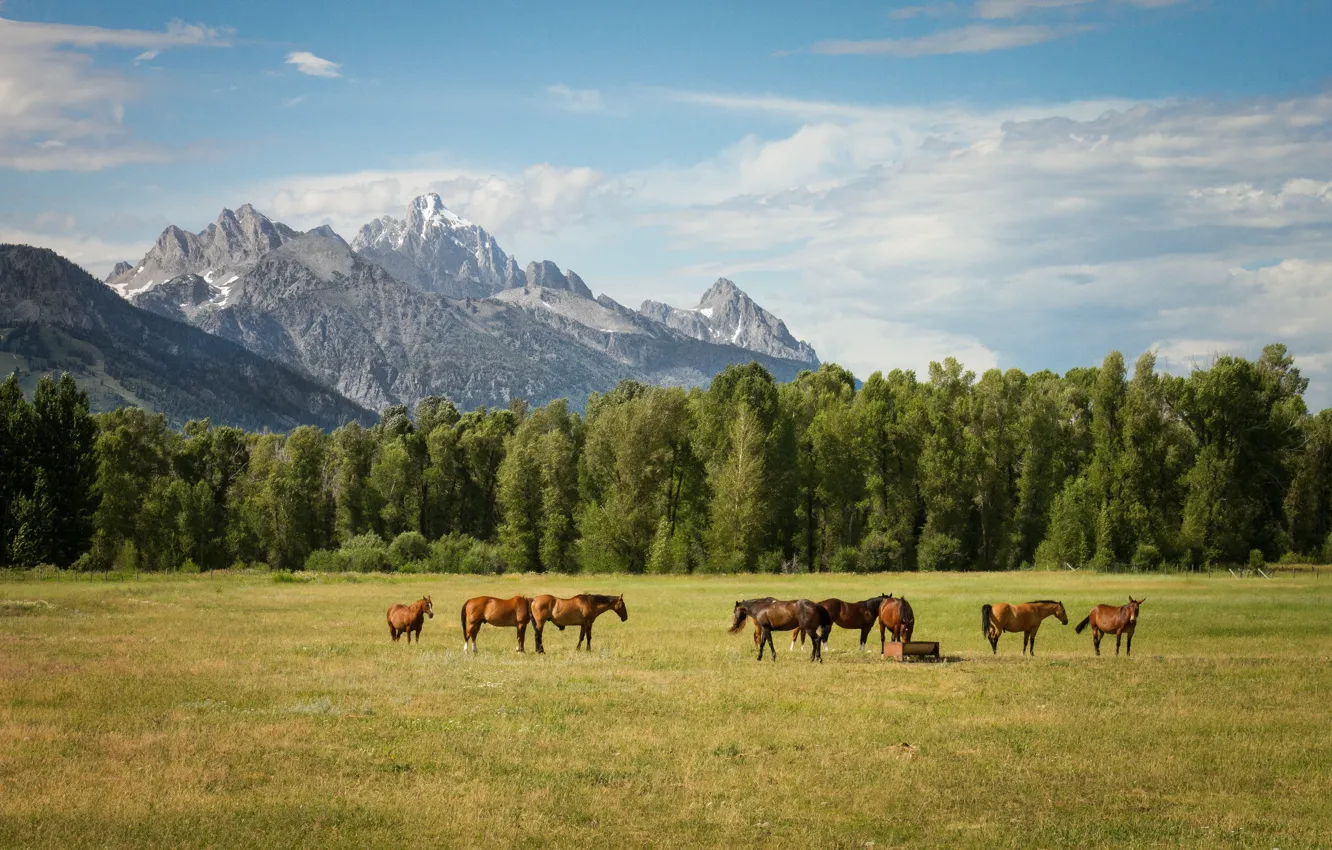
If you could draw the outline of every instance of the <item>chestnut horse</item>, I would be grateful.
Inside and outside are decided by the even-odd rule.
[[[910,641],[914,630],[914,612],[908,601],[904,598],[890,599],[884,601],[878,612],[878,621],[880,626],[881,642],[881,655],[886,654],[886,634],[890,632],[894,638],[894,642]]]
[[[1030,652],[1034,657],[1034,642],[1041,623],[1047,617],[1054,615],[1065,625],[1069,624],[1063,604],[1053,600],[1039,600],[1018,605],[1011,605],[1004,603],[982,605],[982,621],[983,633],[991,644],[993,653],[997,655],[997,642],[1003,632],[1024,632],[1023,654],[1030,648]]]
[[[566,626],[577,625],[581,627],[577,649],[581,647],[585,638],[588,652],[591,648],[592,626],[597,617],[608,610],[616,613],[622,622],[627,620],[627,611],[622,596],[582,594],[567,599],[546,595],[535,596],[531,601],[531,612],[537,653],[544,653],[543,629],[546,622],[553,622],[561,632]]]
[[[461,611],[461,621],[464,638],[464,653],[469,650],[476,652],[476,637],[482,624],[487,623],[499,627],[517,627],[517,652],[524,652],[525,633],[527,626],[531,619],[531,599],[519,595],[509,599],[482,596],[469,599],[464,605]]]
[[[393,604],[387,610],[387,620],[392,640],[396,642],[403,633],[407,633],[407,643],[411,643],[413,631],[418,645],[425,616],[433,619],[433,608],[430,596],[426,596],[411,605]]]
[[[1116,634],[1116,656],[1119,652],[1121,639],[1126,634],[1128,638],[1125,655],[1131,655],[1131,645],[1139,613],[1139,607],[1145,600],[1135,600],[1129,595],[1129,604],[1123,606],[1099,605],[1093,608],[1087,617],[1075,627],[1075,632],[1080,634],[1090,622],[1092,629],[1093,643],[1096,655],[1100,656],[1100,645],[1103,635],[1111,633]]]
[[[875,597],[857,602],[848,602],[835,598],[827,599],[816,603],[828,611],[834,624],[844,629],[860,631],[860,650],[865,651],[869,634],[873,626],[878,619],[881,604],[886,600],[892,599],[892,594],[882,594]],[[790,649],[794,651],[798,637],[801,644],[805,642],[806,634],[803,629],[797,629],[792,638]]]
[[[807,599],[787,601],[778,601],[770,597],[735,602],[730,633],[738,632],[743,626],[747,618],[753,618],[760,631],[758,660],[761,661],[765,644],[771,650],[772,660],[776,661],[776,654],[771,635],[772,631],[786,631],[794,629],[803,629],[810,635],[813,648],[810,660],[822,662],[821,647],[827,639],[832,627],[832,617],[825,608]]]

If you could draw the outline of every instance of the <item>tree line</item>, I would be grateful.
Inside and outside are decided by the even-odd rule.
[[[1073,566],[1197,567],[1295,555],[1320,562],[1332,555],[1332,409],[1310,416],[1302,399],[1307,385],[1283,345],[1270,345],[1256,361],[1226,355],[1184,377],[1159,374],[1152,352],[1139,357],[1130,375],[1118,351],[1098,366],[1058,373],[989,370],[978,378],[954,359],[932,364],[923,380],[910,370],[876,373],[861,385],[839,365],[827,364],[780,385],[757,363],[727,368],[704,390],[626,383],[588,398],[584,415],[559,400],[534,410],[517,401],[502,409],[461,412],[441,397],[386,409],[374,427],[351,423],[330,433],[304,426],[285,434],[255,433],[196,420],[175,431],[163,415],[129,407],[95,415],[70,377],[41,380],[29,402],[12,376],[0,390],[0,561],[21,567],[46,564],[83,569],[191,570],[260,565],[283,570],[658,572],[981,570]]]

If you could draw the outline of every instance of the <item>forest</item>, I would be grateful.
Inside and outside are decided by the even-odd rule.
[[[1332,556],[1332,410],[1310,415],[1302,398],[1307,386],[1283,345],[1273,344],[1255,360],[1225,355],[1184,377],[1161,374],[1150,351],[1130,369],[1117,351],[1099,366],[1058,373],[990,370],[978,377],[954,359],[931,364],[924,379],[909,370],[873,374],[861,385],[842,367],[827,363],[782,385],[758,364],[729,367],[704,390],[625,383],[587,399],[585,415],[559,400],[533,410],[519,400],[502,409],[461,411],[442,397],[387,409],[373,427],[350,423],[329,433],[307,425],[285,434],[253,433],[196,420],[174,430],[163,415],[131,407],[94,415],[72,377],[44,378],[28,400],[12,375],[0,388],[0,564],[21,568],[47,564],[81,570],[201,571],[234,567],[327,571],[636,573],[1062,569],[1189,569],[1282,559],[1324,562]]]

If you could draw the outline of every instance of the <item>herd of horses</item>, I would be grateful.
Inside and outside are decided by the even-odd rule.
[[[886,654],[888,633],[895,642],[910,642],[915,628],[915,613],[907,600],[888,593],[854,603],[832,598],[817,602],[808,599],[784,600],[768,597],[735,601],[729,632],[735,634],[751,619],[760,662],[766,647],[773,661],[777,660],[772,632],[792,631],[791,650],[808,638],[812,646],[810,660],[822,663],[822,648],[827,644],[833,626],[860,631],[860,649],[864,651],[872,628],[879,625],[882,654]],[[524,652],[527,625],[533,625],[537,653],[544,653],[543,630],[551,622],[561,631],[576,624],[581,629],[576,649],[591,649],[593,623],[601,614],[612,610],[623,622],[629,617],[623,596],[584,594],[562,599],[548,594],[533,597],[517,596],[507,599],[485,596],[468,599],[460,613],[464,652],[476,650],[476,638],[483,624],[517,629],[517,652]],[[1040,600],[1014,605],[1003,603],[982,605],[982,631],[996,655],[999,639],[1004,632],[1023,633],[1023,653],[1034,655],[1035,639],[1043,621],[1053,615],[1065,626],[1069,620],[1061,601]],[[1091,624],[1094,650],[1099,657],[1101,640],[1107,633],[1116,635],[1116,656],[1124,636],[1128,636],[1126,655],[1131,655],[1132,639],[1143,600],[1130,597],[1127,606],[1096,605],[1074,630],[1080,634]],[[429,595],[410,605],[392,604],[386,613],[391,639],[396,642],[404,632],[410,645],[414,634],[418,643],[425,618],[433,618],[433,605]]]

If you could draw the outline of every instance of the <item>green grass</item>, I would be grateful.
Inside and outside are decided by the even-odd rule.
[[[1327,847],[1332,828],[1332,578],[1231,579],[1022,573],[1018,574],[679,578],[422,576],[279,583],[267,575],[0,583],[0,846],[434,847],[474,846],[1161,847]],[[957,663],[896,665],[856,651],[854,634],[836,629],[824,665],[811,665],[778,636],[779,662],[756,664],[750,633],[726,634],[733,599],[757,595],[862,598],[882,591],[907,595],[917,613],[917,638],[936,640]],[[631,618],[598,620],[592,654],[574,654],[577,630],[546,631],[547,656],[516,656],[514,631],[483,628],[477,657],[462,656],[457,609],[469,595],[584,591],[624,592]],[[1074,625],[1094,602],[1124,602],[1130,592],[1145,599],[1132,658],[1092,657],[1090,636],[1047,620],[1034,659],[1019,657],[1021,635],[1004,636],[996,659],[980,634],[980,603],[1060,597]],[[432,593],[437,612],[419,646],[389,642],[384,609]]]

